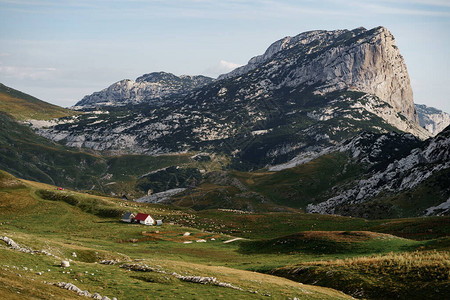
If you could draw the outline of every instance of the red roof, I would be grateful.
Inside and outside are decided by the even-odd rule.
[[[135,220],[144,221],[151,215],[148,214],[138,213],[134,218]]]

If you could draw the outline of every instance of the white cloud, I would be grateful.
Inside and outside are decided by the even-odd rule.
[[[4,78],[8,78],[24,80],[30,79],[33,80],[43,80],[50,79],[53,74],[56,70],[56,68],[48,67],[32,67],[10,66],[0,66],[0,72]]]
[[[216,77],[222,74],[228,73],[229,72],[243,65],[231,62],[229,62],[224,60],[220,60],[220,62],[214,66],[207,68],[204,73],[209,76]]]

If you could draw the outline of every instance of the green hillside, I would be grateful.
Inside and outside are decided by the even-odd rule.
[[[0,83],[0,110],[11,115],[18,120],[26,120],[31,119],[42,120],[46,120],[79,114],[79,112],[72,111],[43,101],[24,93],[6,86]]]
[[[122,211],[130,210],[150,213],[158,219],[171,215],[188,216],[188,212],[175,210],[165,207],[131,204],[123,201],[81,194],[69,191],[57,191],[55,187],[33,182],[22,182],[2,172],[0,195],[0,236],[7,236],[23,247],[47,251],[56,256],[19,252],[7,247],[4,242],[0,241],[0,263],[2,267],[0,274],[0,295],[8,297],[17,291],[29,297],[38,298],[54,294],[69,298],[77,294],[64,293],[53,285],[43,286],[44,281],[48,283],[69,282],[84,290],[122,299],[144,298],[151,291],[154,298],[167,298],[210,299],[216,297],[231,299],[247,298],[254,299],[263,299],[270,295],[275,298],[336,299],[348,299],[346,295],[329,289],[304,285],[299,288],[297,283],[285,279],[224,266],[237,247],[233,244],[222,244],[232,236],[204,232],[197,229],[168,224],[158,227],[148,227],[119,222],[120,217],[101,217],[97,212],[104,206]],[[179,278],[174,273],[184,276],[214,277],[219,282],[228,284],[222,287],[215,284],[195,284]],[[153,271],[141,272],[120,267],[125,264],[147,266]],[[72,258],[71,266],[65,269],[58,266],[60,260]],[[45,200],[40,196],[43,191],[63,196]],[[233,259],[234,264],[242,263],[246,257],[236,254]],[[106,265],[98,263],[104,260],[119,260],[118,264]],[[196,239],[206,239],[207,243],[195,243]],[[182,234],[187,231],[191,233],[187,238]],[[11,180],[19,183],[14,186],[10,185]],[[72,205],[63,199],[73,199]],[[183,244],[184,241],[194,241],[193,244]]]
[[[50,185],[18,179],[5,172],[0,171],[0,237],[11,238],[23,248],[46,251],[52,255],[37,252],[33,255],[13,249],[0,239],[0,295],[9,298],[18,293],[29,298],[48,298],[50,294],[63,298],[75,298],[76,294],[53,285],[59,282],[69,282],[83,290],[121,299],[144,298],[150,289],[153,297],[200,299],[222,298],[229,299],[266,299],[269,295],[275,299],[346,299],[346,295],[331,289],[308,285],[264,274],[274,269],[290,265],[311,264],[350,258],[363,260],[370,254],[387,255],[392,252],[402,256],[411,254],[426,258],[429,250],[438,249],[444,259],[439,274],[450,271],[447,264],[449,217],[373,221],[354,218],[296,213],[273,213],[255,214],[232,211],[210,210],[199,212],[167,206],[144,204],[62,190]],[[163,220],[164,224],[157,227],[120,223],[120,215],[126,211],[150,213],[154,218]],[[395,287],[401,286],[403,276],[412,276],[411,270],[384,269],[385,275],[400,279],[389,283],[400,298],[408,293]],[[433,295],[443,296],[442,282],[445,278],[429,278],[424,276],[420,279],[426,286],[425,290],[434,289]],[[390,234],[399,228],[413,232],[420,236],[421,240],[404,239]],[[184,276],[200,276],[217,278],[207,284],[188,282]],[[71,265],[68,269],[59,267],[60,260],[71,258]],[[345,272],[351,272],[354,265],[339,264]],[[360,273],[359,278],[370,280],[371,274]],[[246,240],[227,243],[223,242],[240,237]],[[101,264],[101,260],[110,260],[112,264]],[[321,280],[322,273],[318,272],[316,280]],[[334,288],[345,290],[341,285]],[[382,234],[373,231],[387,232]]]

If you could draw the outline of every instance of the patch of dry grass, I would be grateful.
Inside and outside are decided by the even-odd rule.
[[[299,265],[289,266],[274,270],[270,273],[306,283],[312,283],[337,289],[353,296],[374,299],[388,299],[392,298],[403,299],[444,299],[448,294],[450,287],[450,253],[446,251],[414,251],[416,252],[393,253],[363,257],[322,261],[306,262]]]

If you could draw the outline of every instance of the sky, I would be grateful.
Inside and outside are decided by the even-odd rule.
[[[450,113],[450,50],[450,0],[297,0],[265,0],[261,1],[225,0],[0,0],[0,82],[51,103],[66,107],[72,106],[84,96],[100,90],[122,79],[134,79],[143,74],[159,71],[193,75],[200,74],[215,77],[247,62],[252,57],[263,53],[271,43],[286,36],[293,36],[305,31],[317,30],[353,29],[362,26],[368,29],[381,25],[387,27],[395,36],[397,45],[406,62],[411,80],[415,102],[438,108]]]

